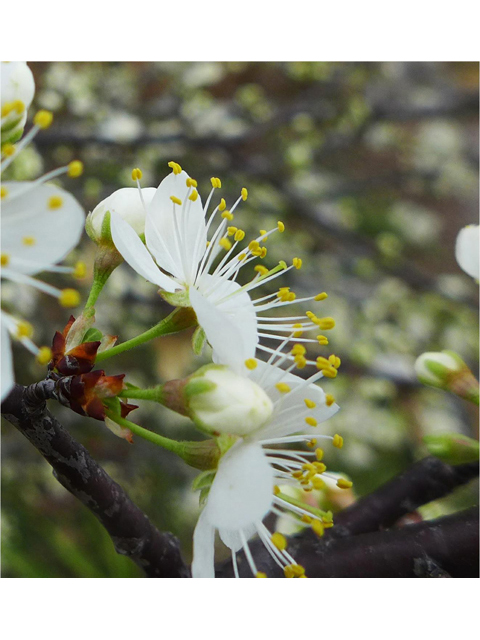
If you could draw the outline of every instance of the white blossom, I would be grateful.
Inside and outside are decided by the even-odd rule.
[[[480,241],[478,225],[468,225],[461,229],[457,237],[456,244],[455,253],[458,264],[466,273],[478,281],[479,279],[479,245]]]

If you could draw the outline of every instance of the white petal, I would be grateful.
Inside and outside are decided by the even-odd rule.
[[[185,185],[189,175],[183,171],[177,175],[172,173],[163,180],[159,186],[153,199],[148,208],[145,233],[147,246],[161,267],[187,284],[191,284],[194,280],[196,269],[206,247],[206,239],[205,216],[200,196],[194,202],[188,199],[190,188]],[[170,196],[180,199],[182,205],[174,204]]]
[[[117,214],[113,213],[111,216],[111,227],[112,239],[118,251],[128,263],[136,272],[147,280],[169,292],[174,292],[176,287],[173,280],[161,272],[146,248],[133,228]]]
[[[1,102],[2,108],[6,103],[10,103],[20,99],[24,104],[27,111],[33,99],[35,89],[35,85],[33,75],[26,62],[1,62]]]
[[[15,382],[14,377],[12,352],[9,333],[6,326],[3,321],[1,324],[1,399],[2,401],[9,393],[13,387]]]
[[[106,211],[115,212],[133,228],[137,234],[144,234],[145,230],[145,220],[146,212],[142,202],[138,188],[122,188],[113,193],[96,206],[91,215],[91,222],[93,230],[97,236],[101,236],[101,228]],[[145,206],[148,206],[155,194],[156,188],[143,188],[141,191]]]
[[[469,225],[461,229],[457,237],[455,252],[457,261],[460,267],[469,275],[479,281],[479,225]]]
[[[201,513],[194,532],[193,539],[193,560],[191,569],[193,578],[215,578],[214,561],[214,544],[215,530],[209,522],[204,509]]]
[[[212,347],[214,352],[213,356],[216,363],[228,365],[237,373],[243,373],[245,360],[254,357],[258,336],[256,330],[256,318],[253,305],[248,295],[243,292],[236,297],[235,307],[231,302],[215,305],[210,295],[207,299],[196,288],[190,287],[189,292],[190,302],[197,316],[198,321],[204,330],[208,341]],[[229,283],[235,287],[240,286],[235,283]]]
[[[45,184],[31,188],[29,182],[17,183],[7,182],[3,184],[8,193],[2,200],[2,252],[8,254],[10,259],[9,266],[12,270],[29,275],[35,274],[61,261],[78,243],[84,226],[85,220],[83,209],[71,194],[53,185]],[[51,209],[49,203],[51,197],[61,198],[62,203],[59,208]],[[33,244],[25,244],[25,238],[33,239]]]
[[[205,513],[211,526],[219,530],[223,540],[228,540],[236,532],[240,530],[251,532],[255,523],[262,520],[270,510],[273,498],[274,474],[260,445],[241,441],[236,444],[222,457],[208,497]]]
[[[234,531],[225,529],[221,529],[219,533],[222,541],[228,548],[235,552],[239,551],[243,546],[243,542],[239,531]],[[252,524],[251,526],[246,528],[242,530],[246,540],[252,537],[256,532],[256,526]]]

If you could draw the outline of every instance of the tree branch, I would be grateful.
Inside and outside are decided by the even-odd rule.
[[[2,413],[33,445],[53,468],[56,479],[71,493],[90,509],[109,533],[117,553],[128,556],[145,571],[147,577],[166,578],[181,578],[190,577],[189,571],[181,558],[177,539],[171,534],[158,531],[143,512],[134,504],[125,492],[93,459],[85,448],[73,439],[60,423],[47,410],[45,402],[51,391],[47,386],[33,385],[30,389],[17,385],[2,404]]]

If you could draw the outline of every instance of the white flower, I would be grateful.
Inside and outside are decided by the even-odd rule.
[[[107,212],[118,214],[124,220],[130,225],[139,236],[143,236],[145,232],[145,211],[144,204],[148,206],[156,192],[156,188],[145,188],[141,190],[143,201],[140,198],[137,188],[123,188],[116,191],[97,205],[87,218],[87,231],[92,239],[97,242],[101,241],[103,236],[102,227]],[[109,229],[105,235],[109,236]]]
[[[460,267],[469,275],[479,281],[479,245],[480,241],[479,234],[479,225],[469,225],[461,229],[457,237],[455,251],[456,259]]]
[[[21,134],[25,125],[27,116],[27,111],[33,99],[35,88],[33,76],[31,71],[28,67],[25,62],[1,62],[1,105],[2,111],[1,116],[2,120],[1,125],[2,143],[15,141]]]
[[[273,411],[269,419],[257,430],[239,439],[221,459],[204,508],[199,518],[194,535],[194,558],[192,566],[192,577],[214,577],[214,537],[217,529],[224,544],[231,549],[234,572],[238,578],[236,552],[243,549],[253,576],[268,577],[259,572],[248,545],[248,539],[256,532],[274,560],[283,570],[286,577],[305,577],[304,571],[287,551],[285,538],[277,532],[272,535],[262,521],[270,512],[280,517],[296,517],[296,523],[311,526],[317,535],[322,535],[324,527],[332,526],[331,515],[309,506],[299,504],[280,492],[279,485],[291,484],[309,491],[320,486],[326,467],[321,461],[324,452],[316,446],[319,439],[331,440],[335,446],[341,447],[343,442],[340,436],[333,437],[317,435],[319,425],[339,410],[332,396],[326,394],[314,382],[324,375],[321,370],[306,380],[280,368],[286,356],[278,350],[277,361],[259,362],[257,367],[249,371],[248,377],[267,394],[273,405]],[[281,444],[306,443],[310,451],[281,448]],[[348,488],[352,484],[340,478],[337,483],[340,488]]]
[[[150,203],[146,203],[145,246],[133,228],[119,215],[112,213],[111,220],[112,239],[119,253],[141,276],[160,287],[165,298],[173,304],[192,307],[213,351],[214,361],[236,368],[254,356],[257,347],[269,353],[272,349],[259,344],[259,336],[284,341],[284,334],[295,334],[316,327],[329,330],[334,324],[332,318],[318,318],[314,315],[282,318],[272,317],[257,318],[257,313],[290,304],[296,299],[294,294],[284,287],[277,292],[252,301],[249,294],[260,285],[270,281],[289,269],[301,267],[301,259],[295,258],[290,268],[283,262],[270,271],[261,265],[255,267],[256,275],[248,284],[241,286],[234,282],[241,268],[253,261],[266,255],[265,241],[274,231],[284,231],[283,222],[270,231],[261,231],[259,236],[242,249],[237,247],[245,238],[245,232],[232,225],[233,214],[240,202],[247,199],[247,190],[243,188],[241,195],[229,210],[223,197],[206,221],[206,216],[216,188],[221,187],[219,178],[212,178],[212,189],[203,207],[196,183],[177,163],[170,162],[173,172],[162,181]],[[212,223],[217,216],[222,219],[215,231],[211,233]],[[299,301],[325,299],[326,293]],[[319,343],[327,344],[326,337],[318,336]],[[305,342],[314,340],[303,338]]]

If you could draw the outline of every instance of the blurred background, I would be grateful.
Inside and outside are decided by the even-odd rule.
[[[237,211],[236,221],[250,236],[283,220],[288,232],[269,239],[266,266],[301,256],[305,267],[288,273],[284,283],[301,296],[326,290],[329,296],[318,309],[337,320],[328,345],[312,355],[336,353],[343,360],[338,377],[322,386],[337,399],[342,411],[321,426],[324,433],[344,435],[344,449],[326,449],[326,465],[354,480],[353,492],[326,490],[313,497],[324,506],[338,509],[373,489],[428,453],[421,442],[423,435],[451,431],[478,437],[478,410],[458,398],[417,384],[412,365],[423,351],[454,349],[478,375],[478,285],[458,268],[454,255],[455,237],[462,226],[478,222],[478,63],[329,63],[309,62],[75,63],[30,63],[37,86],[33,109],[44,108],[55,112],[54,125],[41,133],[8,170],[10,179],[28,180],[78,157],[86,166],[82,178],[60,182],[89,210],[118,188],[133,185],[130,175],[133,166],[143,169],[142,186],[156,186],[169,172],[167,161],[175,160],[198,181],[200,194],[206,197],[212,176],[219,176],[228,203],[246,186],[250,197]],[[10,424],[2,425],[2,571],[4,577],[143,577],[131,561],[116,555],[109,538],[93,516],[56,482],[47,463]],[[196,472],[174,456],[140,440],[131,445],[111,434],[102,424],[51,403],[51,410],[159,527],[180,537],[185,559],[191,559],[191,538],[198,514],[198,496],[189,489]],[[123,341],[150,327],[170,311],[154,289],[124,264],[114,272],[96,307],[98,327]],[[151,343],[105,362],[108,374],[127,373],[129,381],[143,387],[187,375],[209,359],[194,357],[188,332]],[[1,298],[34,323],[36,344],[50,344],[54,331],[65,326],[69,314],[48,296],[6,283]],[[187,420],[145,402],[131,417],[141,424],[175,439],[200,439]],[[470,485],[421,509],[422,518],[433,518],[469,506],[476,501],[478,486]],[[45,374],[22,347],[15,350],[17,381],[27,385]],[[87,299],[96,247],[86,236],[67,261],[85,260],[91,270],[79,288]],[[69,277],[46,275],[43,280],[72,287]]]

